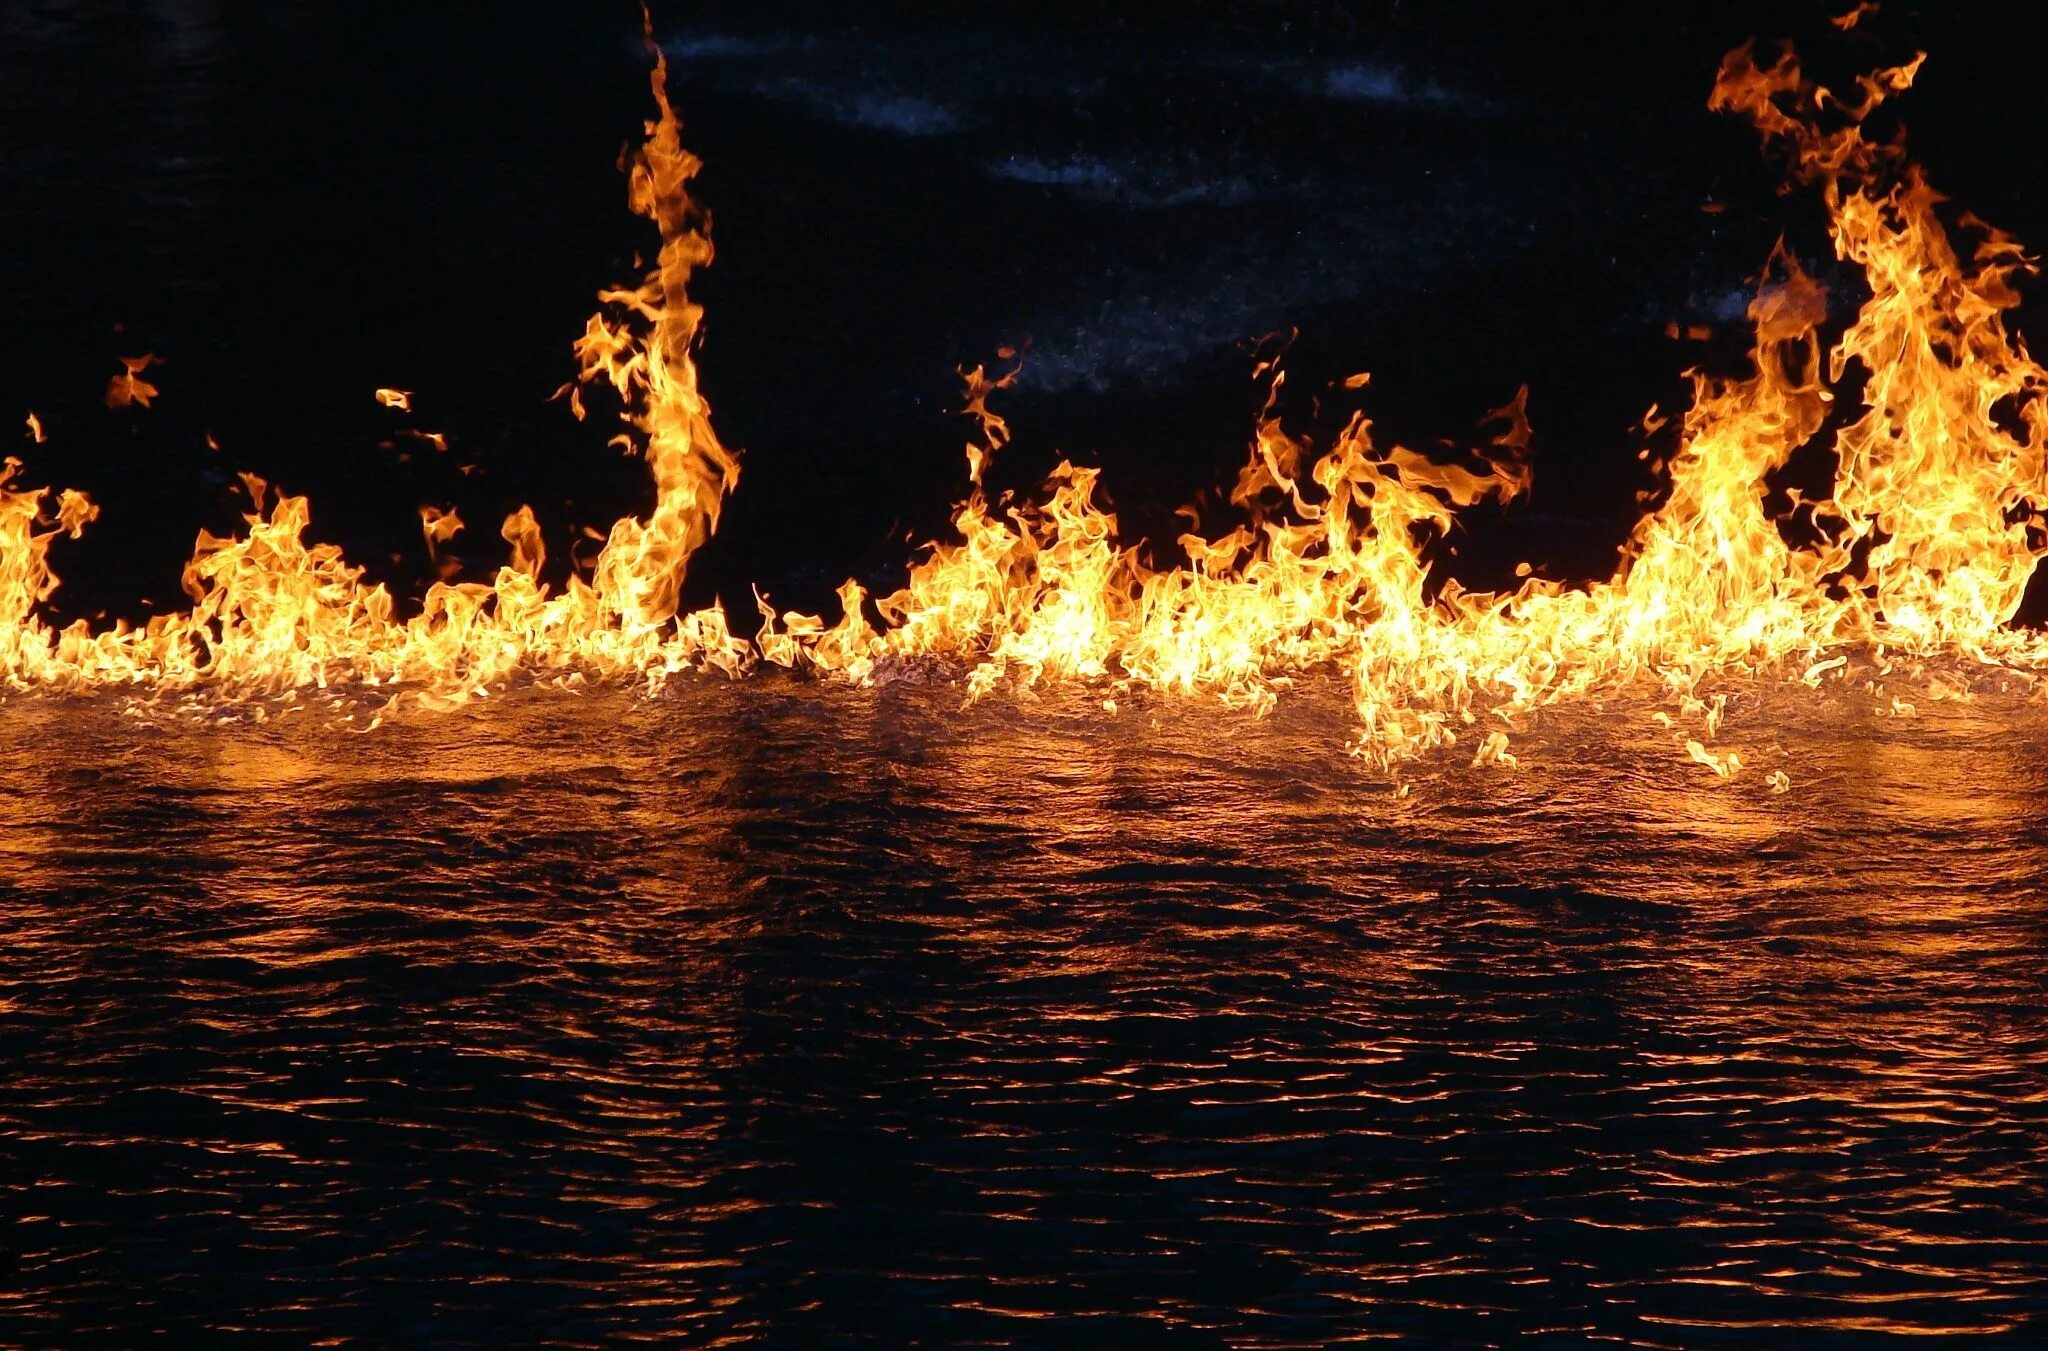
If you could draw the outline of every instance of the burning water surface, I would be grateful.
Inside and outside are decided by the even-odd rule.
[[[1761,66],[1746,47],[1724,62],[1711,105],[1747,116],[1826,202],[1837,254],[1863,271],[1871,298],[1830,345],[1821,290],[1781,249],[1750,308],[1756,347],[1746,376],[1695,376],[1663,500],[1636,528],[1615,578],[1580,588],[1531,577],[1513,594],[1470,593],[1434,574],[1431,549],[1457,529],[1461,509],[1524,494],[1535,471],[1521,399],[1499,413],[1492,441],[1461,456],[1378,445],[1362,413],[1325,449],[1285,430],[1277,413],[1281,376],[1231,500],[1240,521],[1219,533],[1190,528],[1175,566],[1119,539],[1117,520],[1094,501],[1095,471],[1062,463],[1037,500],[988,499],[981,474],[1007,435],[988,401],[1009,377],[969,376],[968,404],[983,429],[968,451],[972,492],[955,517],[958,538],[930,545],[901,590],[872,602],[848,581],[836,623],[762,605],[759,633],[740,638],[719,609],[678,614],[687,560],[714,530],[739,464],[714,433],[691,356],[701,316],[686,287],[712,250],[657,48],[652,83],[657,113],[629,164],[631,206],[659,226],[661,253],[639,284],[607,292],[578,347],[583,379],[563,392],[580,417],[585,386],[610,386],[626,426],[618,441],[647,458],[657,489],[653,512],[614,524],[593,567],[555,592],[538,580],[547,545],[530,510],[504,521],[511,559],[490,582],[437,583],[409,618],[332,545],[306,543],[309,503],[248,480],[255,508],[241,537],[202,536],[184,575],[193,608],[137,628],[51,630],[35,613],[57,584],[48,556],[56,535],[79,536],[96,512],[83,495],[7,488],[0,502],[0,669],[18,689],[131,691],[132,709],[236,707],[265,718],[343,689],[386,691],[382,718],[406,703],[446,708],[526,677],[563,685],[608,678],[656,688],[686,669],[742,674],[763,661],[866,686],[928,661],[965,669],[969,694],[1081,681],[1112,705],[1138,691],[1201,694],[1264,713],[1300,679],[1332,674],[1350,687],[1360,721],[1346,742],[1385,772],[1446,749],[1476,764],[1514,766],[1529,718],[1568,700],[1654,695],[1672,748],[1722,779],[1759,763],[1756,747],[1721,744],[1730,697],[1762,679],[1846,684],[1886,715],[2031,685],[2048,656],[2042,637],[2009,626],[2042,551],[2048,378],[2003,323],[2024,258],[2013,241],[1965,217],[1975,248],[1959,254],[1918,169],[1863,129],[1869,113],[1911,84],[1916,62],[1862,78],[1846,97],[1806,81],[1792,56]],[[1832,492],[1805,498],[1773,478],[1809,445],[1832,451]],[[430,549],[461,530],[460,516],[430,506],[421,515]],[[1799,766],[1778,761],[1758,780],[1782,792]]]

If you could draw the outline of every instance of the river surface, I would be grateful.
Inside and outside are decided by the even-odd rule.
[[[1685,760],[1639,710],[1571,711],[1518,741],[1519,772],[1433,766],[1403,796],[1342,750],[1350,716],[1334,696],[1296,697],[1265,721],[1185,702],[992,698],[966,709],[952,683],[861,691],[770,681],[684,681],[660,697],[533,690],[356,734],[322,713],[226,726],[124,715],[118,701],[12,697],[0,715],[0,1203],[12,1260],[0,1274],[0,1344],[34,1346],[177,1344],[1315,1347],[1375,1338],[1416,1346],[1864,1347],[1933,1332],[1965,1345],[2038,1346],[2048,1325],[2048,962],[2048,712],[1997,697],[1897,720],[1806,690],[1740,700],[1724,736],[1760,766],[1724,783]]]

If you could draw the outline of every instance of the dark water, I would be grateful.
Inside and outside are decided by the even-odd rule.
[[[1523,771],[1429,770],[1403,800],[1341,752],[1349,718],[1335,699],[1301,698],[1264,723],[1197,705],[992,700],[964,711],[952,685],[863,691],[690,682],[655,700],[536,691],[359,736],[309,718],[261,727],[148,726],[108,701],[9,700],[0,727],[0,1203],[13,1262],[0,1275],[0,1344],[199,1344],[1317,1347],[1380,1337],[1411,1345],[1866,1346],[1933,1332],[1965,1345],[2038,1346],[2048,1323],[2047,785],[2040,706],[1995,699],[1902,721],[1784,696],[1744,700],[1725,737],[1797,782],[1773,798],[1755,771],[1724,785],[1684,762],[1638,711],[1577,712],[1522,740]]]

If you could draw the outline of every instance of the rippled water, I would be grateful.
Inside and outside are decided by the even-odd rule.
[[[12,699],[1,732],[0,1186],[15,1263],[0,1276],[0,1343],[62,1345],[227,1339],[494,1346],[648,1339],[688,1344],[1313,1347],[1377,1335],[1429,1346],[1607,1339],[1648,1346],[1870,1345],[1892,1331],[1973,1334],[1988,1345],[2037,1345],[2046,1308],[2048,786],[2039,707],[1992,700],[1903,722],[1777,695],[1737,717],[1731,738],[1793,769],[1798,791],[1772,798],[1756,771],[1725,785],[1682,761],[1637,712],[1578,713],[1525,740],[1522,772],[1443,769],[1401,799],[1341,751],[1349,720],[1335,700],[1300,699],[1264,722],[1199,706],[990,701],[962,711],[957,688],[830,689],[699,682],[657,698],[532,692],[359,735],[328,725],[148,726],[107,702]]]

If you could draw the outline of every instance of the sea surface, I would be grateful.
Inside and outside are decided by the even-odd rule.
[[[1894,718],[1838,692],[1745,692],[1722,735],[1752,766],[1726,782],[1689,763],[1639,707],[1566,710],[1517,738],[1518,771],[1430,762],[1396,788],[1344,750],[1351,715],[1333,691],[1301,691],[1265,720],[1181,700],[993,696],[969,707],[952,681],[852,688],[686,679],[660,695],[531,689],[362,732],[326,709],[254,721],[135,715],[117,698],[9,697],[0,712],[0,1345],[1248,1347],[1435,1346],[1874,1347],[1939,1334],[1955,1345],[2037,1347],[2048,1333],[2048,782],[2042,705],[1996,695]]]

